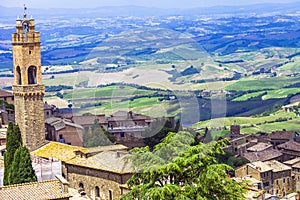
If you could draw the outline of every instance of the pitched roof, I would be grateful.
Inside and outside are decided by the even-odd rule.
[[[62,192],[59,180],[46,180],[48,181],[38,182],[28,183],[12,185],[0,187],[0,199],[15,200],[30,200],[32,199],[39,200],[54,199],[67,198],[71,196],[67,193],[62,193]]]
[[[131,173],[133,173],[133,170],[131,168],[130,162],[125,161],[130,155],[125,151],[104,151],[90,157],[82,157],[84,158],[79,157],[75,157],[65,163],[69,164],[90,168],[95,169],[112,172],[120,174]]]
[[[106,121],[105,115],[99,115],[97,116],[93,115],[91,116],[74,116],[72,117],[72,121],[77,124],[84,125],[90,125],[94,124],[94,120],[97,119],[98,119],[99,123],[105,123]]]
[[[284,164],[289,165],[293,165],[297,163],[300,163],[300,157],[296,157],[298,158],[295,158],[291,160],[285,161]]]
[[[267,150],[259,152],[249,152],[244,154],[243,157],[250,161],[250,162],[261,161],[271,160],[281,156],[283,155],[279,150],[273,149],[269,149],[271,150]]]
[[[272,169],[270,166],[265,163],[261,161],[257,161],[257,162],[248,163],[247,165],[253,168],[259,170],[257,171],[262,172],[271,171]]]
[[[268,134],[268,138],[275,140],[289,140],[294,138],[295,134],[299,134],[297,132],[293,131],[274,131],[276,132],[272,132],[269,136]]]
[[[300,169],[300,162],[297,163],[293,165],[292,164],[292,168],[296,168]]]
[[[66,161],[71,159],[74,157],[75,157],[74,151],[78,151],[79,150],[83,152],[86,152],[86,148],[75,146],[73,146],[57,142],[54,142],[52,141],[42,147],[32,152],[33,155],[38,156],[44,158],[54,158],[62,161]]]
[[[287,142],[286,142],[277,146],[277,148],[282,149],[290,150],[300,152],[300,144],[294,141],[289,141]]]
[[[278,172],[287,170],[291,170],[291,167],[288,166],[276,160],[271,160],[269,161],[265,161],[264,163],[271,167],[273,172]]]
[[[52,141],[40,148],[32,152],[33,155],[38,156],[44,158],[54,158],[70,164],[81,166],[108,171],[119,173],[131,173],[132,171],[129,164],[123,160],[124,157],[129,156],[127,152],[128,147],[121,145],[116,145],[102,146],[90,148],[86,148],[68,145]],[[81,152],[86,155],[90,154],[93,155],[86,158],[81,158],[76,156],[75,152]]]
[[[124,150],[128,150],[128,147],[125,146],[121,144],[115,144],[117,145],[112,145],[102,146],[94,147],[86,148],[86,153],[92,154],[93,153],[97,153],[105,151],[111,151]]]
[[[247,151],[258,152],[263,151],[267,149],[272,148],[272,145],[267,143],[259,143],[251,147],[247,148]]]
[[[109,117],[108,116],[108,121],[116,121],[133,120],[151,120],[152,118],[148,116],[143,115],[131,112],[122,111],[118,111],[114,113]]]
[[[55,117],[51,117],[46,119],[45,118],[45,123],[55,127],[55,128],[57,131],[62,129],[65,128],[66,125],[81,129],[82,129],[84,128],[80,125],[75,123],[73,123],[67,120]]]
[[[14,95],[12,93],[4,90],[0,89],[0,97],[11,97]]]

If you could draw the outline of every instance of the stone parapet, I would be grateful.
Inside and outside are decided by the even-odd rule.
[[[45,93],[45,85],[40,85],[34,84],[36,85],[26,85],[28,86],[20,85],[13,85],[12,90],[14,95],[25,96],[43,96]]]

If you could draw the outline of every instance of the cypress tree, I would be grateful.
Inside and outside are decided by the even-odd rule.
[[[16,151],[15,153],[13,162],[11,167],[10,180],[10,184],[17,184],[31,182],[36,182],[37,180],[37,176],[35,175],[35,171],[33,170],[32,163],[30,156],[29,150],[24,146],[20,146]]]
[[[20,129],[18,125],[16,123],[13,128],[13,131],[17,142],[18,141],[20,144],[21,147],[22,145],[22,138]]]
[[[3,185],[9,185],[10,183],[10,178],[9,178],[11,170],[11,166],[14,158],[14,155],[19,146],[21,146],[22,143],[21,134],[18,126],[14,126],[12,122],[9,122],[7,131],[6,136],[6,151],[4,155],[4,172]],[[16,130],[16,134],[15,132]]]

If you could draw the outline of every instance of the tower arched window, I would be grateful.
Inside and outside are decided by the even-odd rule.
[[[84,190],[84,186],[83,183],[80,182],[79,185],[79,189]]]
[[[113,194],[111,190],[109,190],[109,200],[113,200]]]
[[[21,71],[19,66],[17,66],[16,69],[17,83],[19,85],[23,84],[22,83],[21,78]]]
[[[37,84],[37,80],[36,76],[37,74],[37,70],[35,66],[30,66],[28,70],[28,84]]]
[[[97,185],[95,188],[95,197],[100,197],[100,189]]]

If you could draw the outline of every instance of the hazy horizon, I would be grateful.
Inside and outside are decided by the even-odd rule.
[[[180,1],[178,0],[163,0],[165,1],[157,0],[141,0],[137,1],[119,0],[90,0],[86,1],[76,0],[63,0],[65,1],[57,0],[46,1],[32,0],[3,0],[0,2],[0,6],[11,7],[22,7],[25,2],[27,7],[32,8],[90,8],[106,6],[143,6],[147,7],[168,8],[186,8],[201,7],[224,6],[232,6],[257,4],[268,3],[282,3],[282,0],[255,0],[251,1],[243,0],[210,0],[209,2],[202,0],[195,1],[193,0]],[[300,2],[300,0],[285,0],[284,4],[285,3]]]

